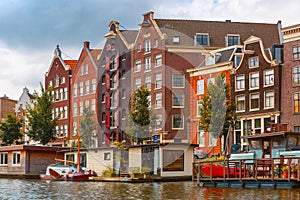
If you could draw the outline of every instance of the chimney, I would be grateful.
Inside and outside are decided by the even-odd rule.
[[[150,19],[151,21],[153,18],[154,12],[150,11],[150,12],[143,14],[143,19],[142,23],[139,24],[139,26],[143,26],[146,27],[151,25]]]
[[[231,22],[231,20],[228,20],[228,19],[224,21],[227,23]]]
[[[84,48],[90,49],[90,42],[89,41],[85,41],[84,44]]]
[[[54,52],[55,55],[61,57],[61,51],[59,47],[59,46],[58,44]]]

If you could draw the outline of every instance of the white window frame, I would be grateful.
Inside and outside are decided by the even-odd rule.
[[[155,55],[155,67],[156,67],[162,66],[162,54],[159,54]]]
[[[150,53],[151,51],[151,40],[145,40],[144,43],[144,51],[145,55],[146,53]]]
[[[184,128],[184,115],[178,115],[174,114],[173,116],[172,114],[172,130],[183,130]],[[174,127],[174,122],[175,118],[174,120],[175,117],[181,117],[181,126],[179,127]]]
[[[12,166],[20,166],[21,164],[21,152],[19,151],[13,151],[12,154]]]
[[[272,70],[265,70],[264,73],[264,87],[273,86],[274,84],[274,69],[270,69]]]
[[[204,89],[205,91],[204,86],[204,80],[203,79],[199,79],[198,81],[197,79],[197,94],[204,94]]]
[[[172,101],[172,107],[175,108],[183,108],[184,106],[184,98],[185,98],[184,94],[173,94]],[[175,105],[175,102],[179,103],[179,105]],[[178,99],[177,100],[177,101],[174,100]]]
[[[274,108],[275,104],[274,106],[275,102],[275,94],[274,90],[269,90],[271,91],[265,91],[264,96],[264,108],[266,109],[270,109]],[[267,96],[268,94],[272,94],[270,93],[274,94],[271,96]],[[266,100],[269,99],[268,101]],[[268,103],[269,105],[266,104]]]
[[[175,88],[184,88],[185,86],[185,75],[183,74],[177,73],[173,73],[172,76],[172,87]],[[177,80],[181,82],[180,84],[176,84],[178,83]]]
[[[156,93],[155,96],[155,109],[159,109],[162,108],[162,93],[160,92],[161,93]]]
[[[250,57],[248,61],[249,67],[250,68],[254,68],[259,67],[259,57],[257,56],[253,57]]]
[[[196,33],[195,38],[195,46],[210,46],[210,38],[208,33]],[[202,37],[206,36],[207,38],[207,44],[201,44],[197,42],[197,40],[198,36],[202,36]]]
[[[145,88],[146,86],[151,92],[151,75],[147,75],[149,76],[145,76],[144,81]]]
[[[226,46],[229,46],[240,45],[240,35],[238,34],[227,34],[226,39]],[[238,44],[229,45],[229,37],[238,37]]]
[[[144,72],[152,71],[151,70],[151,57],[146,57],[144,61],[145,62],[144,67]]]
[[[249,103],[250,107],[249,110],[252,111],[259,110],[260,108],[260,98],[259,93],[253,93],[249,95]],[[254,100],[257,99],[258,101],[258,107],[256,108],[252,108],[252,100]],[[258,98],[253,98],[256,97]]]
[[[173,36],[173,44],[179,44],[180,42],[180,36]]]
[[[142,81],[140,77],[136,77],[138,78],[135,78],[135,90],[139,89],[142,85]]]
[[[235,76],[235,89],[236,91],[240,91],[245,90],[245,76],[243,75],[239,75]]]
[[[141,70],[141,60],[137,60],[135,61],[134,72],[140,72]]]
[[[259,76],[259,72],[253,72],[249,74],[249,84],[250,90],[259,89],[259,80],[260,82]],[[255,80],[255,84],[253,87],[252,83],[252,80]],[[257,77],[253,77],[251,76],[256,75],[257,73]]]
[[[159,89],[162,88],[162,73],[157,73],[159,74],[155,74],[155,89]]]
[[[237,107],[236,108],[236,112],[244,112],[245,110],[245,102],[246,104],[245,99],[245,95],[240,95],[236,96],[236,103]],[[238,106],[240,101],[243,101],[244,102],[243,109],[239,110],[239,107]]]

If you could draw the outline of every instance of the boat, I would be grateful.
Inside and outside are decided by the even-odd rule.
[[[242,177],[245,177],[249,172],[247,168],[233,167],[229,167],[221,165],[211,164],[205,164],[207,165],[203,165],[201,169],[205,174],[207,176],[215,178],[219,177],[221,178],[225,176],[226,177],[239,177],[240,174],[240,172]]]
[[[58,174],[58,178],[59,177],[63,176],[69,173],[71,173],[77,171],[77,168],[72,165],[66,165],[59,163],[55,164],[52,164],[48,166],[47,165],[46,173],[44,174],[40,174],[40,178],[44,180],[53,180],[57,179],[57,174]],[[56,175],[56,176],[52,176],[55,175]],[[56,173],[53,173],[54,172]]]
[[[52,169],[49,169],[49,172],[52,178],[53,178],[52,180],[72,181],[86,181],[90,180],[90,177],[97,176],[97,175],[94,171],[90,170],[82,170],[78,172],[77,170],[73,172],[70,172],[65,174],[61,174],[56,171]]]

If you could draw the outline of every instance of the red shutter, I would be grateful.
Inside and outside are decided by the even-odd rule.
[[[110,113],[108,112],[106,112],[106,128],[110,128]]]
[[[110,96],[108,92],[106,92],[105,95],[105,100],[106,108],[108,108],[109,110],[110,106]]]
[[[117,54],[115,58],[115,62],[117,70],[119,67],[119,54]]]
[[[119,127],[119,113],[118,109],[115,113],[115,121],[116,127]]]
[[[105,74],[106,80],[106,89],[109,90],[110,88],[110,78],[109,74]]]
[[[119,86],[119,80],[120,72],[118,70],[116,73],[116,88],[120,87]]]
[[[106,68],[104,69],[109,70],[110,70],[110,61],[109,57],[106,57]]]
[[[119,90],[117,90],[115,96],[116,94],[116,107],[120,106],[119,105],[119,92],[120,94]]]
[[[105,137],[105,145],[108,146],[110,145],[110,136],[108,132],[106,132],[104,133]]]

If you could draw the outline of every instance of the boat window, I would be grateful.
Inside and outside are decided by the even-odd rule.
[[[274,148],[278,148],[283,147],[283,139],[278,138],[274,138],[273,140],[272,147]]]
[[[251,146],[253,149],[257,149],[261,148],[260,141],[258,140],[251,140],[250,142]]]

